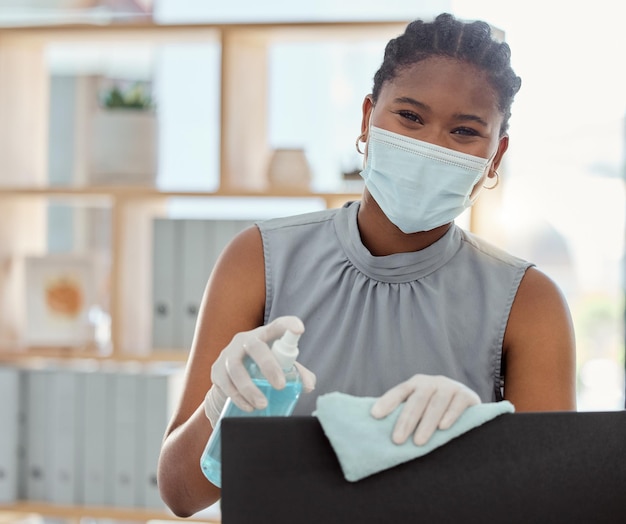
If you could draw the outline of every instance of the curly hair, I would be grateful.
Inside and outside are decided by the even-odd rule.
[[[432,22],[417,20],[410,23],[403,34],[389,41],[386,46],[382,65],[375,74],[372,97],[375,104],[385,82],[392,80],[405,68],[430,57],[451,57],[473,65],[485,72],[497,96],[499,109],[504,117],[499,134],[504,135],[508,128],[513,100],[521,85],[521,78],[514,73],[510,63],[511,52],[508,44],[496,40],[492,37],[491,28],[487,23],[480,21],[464,22],[447,13],[439,14]]]

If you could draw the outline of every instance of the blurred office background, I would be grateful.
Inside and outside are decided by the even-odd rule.
[[[465,19],[483,19],[502,31],[511,46],[513,66],[524,82],[512,110],[510,146],[497,195],[483,197],[478,217],[472,222],[478,233],[511,252],[532,261],[558,283],[569,301],[577,332],[579,409],[584,410],[612,410],[624,407],[624,116],[626,112],[626,74],[614,51],[626,46],[618,4],[608,0],[585,3],[554,1],[503,2],[496,0],[360,0],[295,2],[286,0],[231,0],[157,0],[105,2],[8,0],[0,1],[0,20],[5,24],[87,21],[105,24],[112,16],[129,21],[152,17],[159,23],[339,20],[408,20],[447,11]],[[217,41],[161,45],[76,46],[66,43],[49,47],[47,59],[52,77],[51,93],[60,103],[50,110],[64,115],[63,101],[75,96],[74,77],[92,75],[146,82],[152,88],[160,120],[156,185],[163,190],[216,190],[219,183],[219,45]],[[270,71],[267,101],[269,120],[268,138],[271,148],[304,148],[312,175],[311,189],[322,192],[350,191],[359,186],[341,175],[358,169],[361,159],[354,150],[354,141],[359,132],[361,102],[381,61],[385,38],[366,42],[298,40],[277,43],[270,48]],[[202,201],[171,202],[171,215],[247,218],[320,209],[325,203],[313,197],[307,200],[266,199],[238,209],[236,200],[214,201],[209,211]],[[50,184],[64,184],[68,175],[61,134],[51,129]],[[51,211],[50,250],[63,247],[67,209]]]

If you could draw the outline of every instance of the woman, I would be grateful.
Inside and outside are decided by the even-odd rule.
[[[417,20],[387,46],[383,63],[375,76],[372,94],[365,97],[358,145],[365,144],[364,191],[361,200],[338,209],[263,222],[237,236],[223,253],[209,280],[187,369],[186,388],[166,434],[160,461],[159,484],[163,499],[177,515],[188,516],[218,500],[220,491],[204,479],[198,464],[202,452],[227,396],[243,409],[263,408],[266,399],[252,384],[241,361],[251,355],[273,386],[280,387],[282,373],[266,345],[288,329],[301,333],[299,362],[305,390],[316,390],[300,398],[295,414],[311,414],[317,395],[337,390],[354,395],[379,397],[371,414],[382,418],[404,403],[391,439],[399,444],[411,437],[417,445],[425,443],[437,428],[447,428],[472,404],[508,399],[520,411],[575,410],[574,338],[568,307],[554,283],[529,263],[505,253],[455,226],[454,219],[477,198],[482,189],[498,183],[498,169],[509,143],[507,131],[512,102],[521,82],[511,69],[509,47],[492,39],[487,23],[463,23],[446,14],[429,23]]]

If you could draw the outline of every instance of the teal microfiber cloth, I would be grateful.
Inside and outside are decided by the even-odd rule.
[[[478,404],[467,408],[452,426],[445,430],[437,429],[428,442],[422,446],[415,445],[411,438],[401,445],[395,444],[391,439],[392,431],[402,406],[383,419],[376,419],[370,415],[371,406],[378,399],[370,397],[357,397],[337,392],[332,392],[318,397],[315,411],[313,415],[317,417],[337,456],[345,478],[349,481],[357,481],[363,478],[426,454],[468,431],[485,423],[502,414],[514,412],[514,406],[508,401]]]

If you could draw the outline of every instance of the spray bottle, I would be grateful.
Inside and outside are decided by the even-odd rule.
[[[247,369],[253,382],[267,398],[268,403],[266,408],[247,412],[240,409],[228,398],[221,413],[220,417],[208,441],[200,461],[201,468],[206,478],[218,487],[221,487],[221,445],[220,430],[221,422],[224,417],[255,417],[288,416],[293,412],[302,389],[302,383],[298,372],[294,365],[299,352],[298,347],[299,334],[286,331],[282,337],[273,343],[271,350],[281,366],[285,374],[286,384],[284,388],[279,390],[272,387],[268,380],[263,376],[255,362],[251,359],[247,359],[245,363]]]

